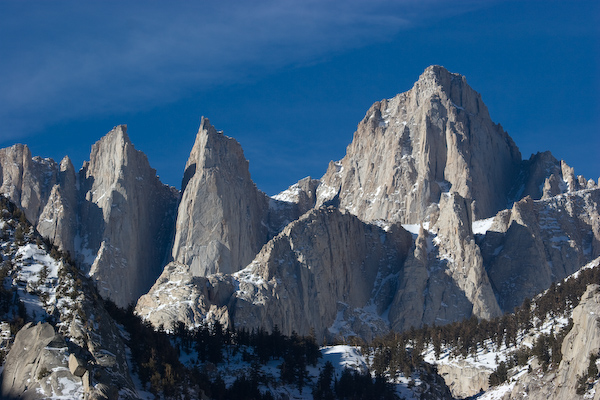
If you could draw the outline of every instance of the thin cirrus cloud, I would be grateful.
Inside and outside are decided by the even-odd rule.
[[[441,1],[371,1],[336,1],[186,2],[172,3],[146,2],[142,6],[136,2],[5,2],[0,5],[0,36],[6,39],[0,43],[0,53],[5,62],[0,63],[0,117],[4,126],[3,141],[17,139],[61,120],[145,109],[176,100],[180,97],[206,87],[245,80],[285,65],[315,62],[330,54],[384,40],[389,36],[427,21],[458,14],[478,7],[477,2],[449,5]]]

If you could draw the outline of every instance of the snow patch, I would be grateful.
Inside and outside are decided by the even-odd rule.
[[[487,230],[488,232],[493,224],[494,220],[495,217],[485,219],[481,220],[473,221],[472,226],[473,235],[474,234],[486,235]]]

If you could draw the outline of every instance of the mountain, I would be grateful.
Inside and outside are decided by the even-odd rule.
[[[406,386],[418,370],[438,395],[471,396],[478,390],[459,380],[463,371],[471,371],[479,384],[502,375],[498,361],[484,373],[463,353],[460,364],[442,362],[435,356],[422,365],[421,349],[426,337],[434,327],[461,327],[463,345],[469,341],[470,327],[509,321],[509,314],[538,295],[600,256],[600,187],[545,151],[524,160],[511,137],[492,120],[480,95],[468,85],[465,78],[437,65],[427,68],[410,91],[375,103],[366,113],[341,161],[331,162],[323,178],[304,178],[271,199],[254,185],[241,145],[203,119],[183,172],[182,191],[162,184],[145,156],[132,145],[124,125],[116,127],[92,146],[90,157],[77,172],[67,156],[61,162],[32,156],[26,144],[0,150],[0,192],[9,202],[1,225],[6,294],[3,320],[15,327],[1,347],[6,353],[3,392],[6,396],[34,395],[32,390],[102,398],[140,396],[148,387],[167,398],[178,377],[196,382],[189,359],[205,364],[205,344],[224,339],[230,356],[243,347],[242,363],[261,355],[244,338],[249,331],[260,339],[286,337],[291,347],[318,343],[356,342],[380,347],[364,357],[372,371],[386,372],[406,396],[426,395],[425,384],[416,392]],[[573,313],[579,324],[562,353],[566,360],[578,351],[596,351],[578,344],[595,334],[585,317],[595,310]],[[558,375],[543,378],[558,388],[572,386],[582,368],[554,363]],[[292,384],[290,351],[275,354],[283,380]],[[382,338],[403,338],[396,358],[384,358]],[[225,392],[216,377],[207,372],[211,387],[194,384],[193,394]],[[547,393],[531,375],[519,384],[557,398],[560,389]],[[101,368],[88,382],[79,364]],[[197,347],[186,352],[187,362],[171,346],[187,349],[193,341]],[[592,286],[580,309],[596,300]],[[511,328],[506,324],[503,335],[512,344]],[[70,355],[76,358],[69,373],[65,372]],[[299,396],[302,392],[305,371],[300,373]],[[143,322],[122,311],[129,307]],[[532,335],[529,327],[521,326],[521,335]],[[31,389],[18,383],[32,378]],[[218,346],[213,361],[222,363]],[[401,369],[404,381],[393,380]],[[543,316],[559,325],[564,320]],[[134,358],[137,372],[129,370]]]
[[[268,208],[269,198],[257,189],[250,176],[248,165],[240,145],[235,140],[217,132],[207,118],[202,118],[201,125],[189,158],[186,164],[178,213],[172,255],[175,261],[189,265],[194,276],[204,276],[215,273],[232,273],[242,268],[251,261],[268,238],[268,229],[264,222]]]
[[[168,258],[174,229],[174,219],[179,195],[175,190],[162,184],[143,153],[135,149],[127,134],[125,126],[118,126],[93,145],[89,160],[77,174],[67,156],[58,164],[50,159],[32,158],[27,145],[17,145],[0,150],[0,191],[24,210],[26,216],[42,235],[78,260],[82,268],[97,282],[100,293],[123,307],[135,302],[155,281]]]
[[[456,192],[465,198],[477,201],[472,208],[476,219],[489,217],[506,206],[509,200],[507,196],[521,163],[521,155],[513,141],[500,126],[492,122],[480,95],[467,84],[465,78],[438,66],[433,66],[426,69],[412,89],[393,98],[375,103],[360,123],[344,159],[330,164],[318,192],[319,204],[338,196],[340,207],[347,209],[367,221],[380,219],[405,223],[418,223],[428,218],[430,205],[439,203],[442,192]]]
[[[328,312],[313,311],[299,324],[294,313],[283,313],[283,320],[259,323],[262,327],[286,326],[285,333],[319,327],[318,337],[331,337],[359,315],[373,321],[375,327],[355,328],[366,336],[435,323],[445,323],[469,317],[489,318],[511,310],[523,300],[548,287],[552,281],[566,276],[598,254],[597,190],[595,182],[576,177],[570,167],[546,151],[523,161],[517,147],[502,127],[492,121],[480,95],[468,85],[465,78],[438,66],[428,67],[411,90],[374,104],[360,123],[344,159],[332,163],[321,180],[306,178],[270,199],[252,181],[241,146],[203,119],[184,171],[181,194],[160,183],[144,154],[134,149],[123,125],[115,128],[93,146],[89,161],[76,173],[68,157],[59,164],[49,159],[32,158],[27,146],[19,145],[0,151],[1,191],[20,206],[41,234],[77,258],[85,272],[97,282],[100,294],[122,307],[137,302],[140,315],[155,315],[155,322],[170,327],[179,320],[192,326],[206,320],[208,310],[214,305],[222,322],[235,324],[250,321],[235,303],[239,301],[236,272],[251,270],[268,258],[289,259],[288,266],[273,273],[251,272],[265,280],[279,279],[297,268],[298,263],[312,271],[329,264],[329,276],[343,276],[343,282],[352,280],[355,272],[344,265],[362,266],[366,259],[378,259],[381,280],[387,280],[393,289],[382,299],[379,284],[369,278],[364,281],[370,292],[369,298],[342,285],[335,296],[323,300]],[[412,244],[395,250],[396,256],[385,258],[377,246],[369,246],[355,259],[307,257],[304,252],[316,252],[322,244],[309,241],[299,250],[290,246],[286,251],[275,245],[284,230],[297,224],[319,238],[323,230],[302,215],[330,206],[356,217],[361,229],[325,238],[326,248],[348,249],[361,238],[364,230],[382,229],[382,241],[395,242],[389,226],[400,223],[413,233]],[[203,280],[214,281],[220,288],[216,303],[200,294],[207,291],[201,287],[184,289],[180,296],[156,296],[173,271],[192,284],[207,285]],[[473,232],[476,221],[493,217],[491,230]],[[344,296],[362,300],[348,305]],[[566,208],[572,211],[565,215],[552,211]],[[348,334],[358,334],[352,327],[343,329]],[[185,299],[195,292],[196,303]],[[284,251],[293,252],[295,261]]]
[[[79,174],[79,212],[80,229],[75,241],[82,240],[78,251],[85,255],[92,254],[90,267],[89,274],[96,282],[101,295],[110,299],[123,308],[136,300],[154,281],[161,270],[168,253],[173,233],[173,220],[177,197],[177,193],[159,181],[155,170],[151,168],[145,155],[134,148],[126,132],[126,126],[118,126],[92,146],[89,163],[85,163]]]
[[[434,65],[425,71],[410,91],[373,105],[359,126],[343,160],[331,164],[321,180],[306,178],[270,200],[268,212],[256,189],[240,156],[239,144],[221,160],[221,169],[211,168],[212,180],[230,182],[226,189],[210,183],[202,184],[216,200],[180,204],[180,220],[189,221],[189,209],[209,209],[216,222],[192,229],[188,222],[177,226],[184,238],[191,229],[197,236],[195,243],[206,247],[204,263],[215,266],[215,275],[178,253],[175,264],[168,266],[152,289],[137,302],[136,310],[156,326],[172,326],[179,321],[191,326],[216,320],[227,326],[272,329],[276,326],[285,334],[315,332],[318,339],[355,335],[368,339],[391,330],[402,331],[427,324],[443,324],[471,317],[492,318],[513,308],[591,260],[598,253],[598,190],[595,182],[575,177],[573,170],[546,151],[523,161],[515,144],[502,128],[491,120],[480,95],[467,85],[465,78]],[[222,154],[207,143],[211,136],[234,144],[203,121],[190,161],[198,158],[202,148],[213,154]],[[237,225],[246,229],[247,258],[230,269],[230,248],[237,248],[227,235],[237,236]],[[404,237],[402,245],[381,250],[365,233],[378,231],[383,245],[398,242],[397,235]],[[229,201],[241,205],[234,210],[246,210],[245,217],[229,211]],[[186,254],[196,257],[193,243],[186,244]],[[236,169],[238,180],[232,181],[230,169]],[[204,176],[204,166],[191,179]],[[205,199],[203,191],[191,199]],[[206,241],[205,231],[217,239]],[[360,276],[361,285],[350,284]],[[218,204],[216,211],[208,204]]]

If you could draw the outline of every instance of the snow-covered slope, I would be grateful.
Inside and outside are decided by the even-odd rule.
[[[2,396],[8,397],[47,398],[79,398],[96,393],[118,393],[121,398],[137,398],[136,392],[129,376],[124,347],[115,324],[104,309],[94,288],[80,273],[65,254],[61,254],[55,249],[49,252],[48,247],[25,219],[22,212],[0,195],[0,247],[2,262],[0,269],[2,278],[0,314],[1,324],[10,328],[0,346],[0,350],[5,358],[2,379]],[[85,367],[75,370],[71,358],[75,359]]]
[[[529,316],[526,328],[517,330],[514,340],[504,340],[499,344],[492,339],[486,339],[476,350],[465,355],[458,355],[452,347],[442,347],[440,354],[435,354],[432,345],[426,350],[424,360],[436,366],[455,397],[468,397],[483,392],[477,399],[496,399],[549,398],[553,399],[574,398],[591,398],[600,387],[598,374],[587,377],[585,385],[581,385],[581,392],[577,393],[577,377],[586,374],[589,356],[599,356],[600,342],[596,338],[600,331],[600,325],[594,322],[590,323],[588,318],[600,313],[600,291],[596,280],[600,273],[600,258],[597,258],[555,286],[539,295],[530,303],[529,312],[518,314]],[[571,291],[562,306],[553,305],[545,312],[549,302],[564,295],[565,290]],[[504,377],[495,381],[493,374],[504,368]],[[577,347],[577,341],[588,344],[588,348]],[[580,292],[578,297],[574,292]]]

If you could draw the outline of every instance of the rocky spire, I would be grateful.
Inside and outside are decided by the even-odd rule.
[[[241,269],[249,263],[268,239],[268,230],[264,223],[268,209],[268,197],[258,190],[251,179],[248,167],[248,163],[238,142],[216,130],[204,116],[186,166],[182,186],[182,195],[177,218],[176,231],[172,254],[174,260],[189,266],[193,275],[200,276],[218,272],[231,273]]]
[[[33,224],[37,224],[40,215],[50,195],[53,186],[57,180],[58,170],[56,162],[51,159],[43,159],[39,157],[32,158],[29,146],[21,144],[16,144],[8,148],[0,149],[0,192],[22,208],[28,220]]]
[[[90,161],[80,170],[81,204],[80,212],[82,245],[81,254],[89,253],[97,256],[86,261],[92,261],[89,273],[98,283],[98,289],[103,296],[111,298],[118,305],[123,307],[135,301],[152,286],[165,262],[171,237],[177,194],[174,190],[162,184],[143,153],[135,149],[126,132],[126,126],[122,125],[115,128],[92,146]]]
[[[37,228],[40,234],[48,239],[55,245],[75,256],[74,238],[77,236],[77,212],[78,208],[76,176],[74,168],[69,157],[65,156],[59,166],[58,177],[58,181],[54,186],[39,218]]]

